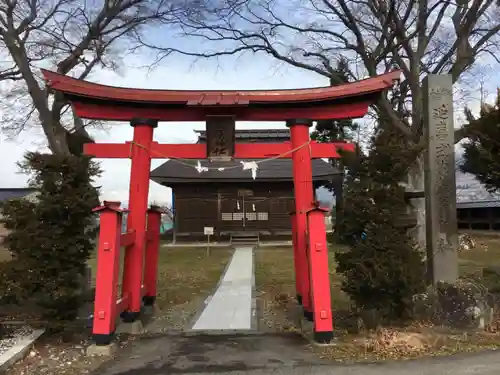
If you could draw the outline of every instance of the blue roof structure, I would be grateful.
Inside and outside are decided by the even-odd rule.
[[[30,188],[0,188],[0,201],[4,201],[17,198],[21,198],[32,193],[36,191],[36,189]]]
[[[487,208],[494,207],[500,207],[500,192],[489,192],[473,175],[464,173],[458,170],[456,176],[457,194],[457,209]]]
[[[499,207],[500,209],[500,199],[495,200],[474,201],[464,202],[457,202],[456,207],[458,209],[463,209],[482,208],[486,208]]]

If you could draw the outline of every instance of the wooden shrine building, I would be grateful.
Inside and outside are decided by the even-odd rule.
[[[160,184],[172,188],[174,213],[173,239],[178,242],[185,242],[205,240],[204,227],[214,227],[214,239],[221,241],[230,241],[245,237],[253,237],[262,240],[291,240],[292,230],[290,214],[295,208],[292,159],[263,160],[259,165],[256,180],[252,178],[251,171],[242,169],[239,158],[228,161],[200,161],[202,166],[213,167],[209,170],[200,173],[193,167],[184,162],[180,163],[171,159],[152,171],[151,179]],[[290,141],[290,129],[275,129],[273,130],[235,130],[235,143],[273,143]],[[316,189],[327,182],[341,178],[341,172],[322,159],[312,159],[313,187]],[[207,138],[206,131],[198,131],[198,143],[205,143]],[[225,168],[221,172],[216,168]]]

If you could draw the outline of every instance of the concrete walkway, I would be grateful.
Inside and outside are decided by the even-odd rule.
[[[253,311],[252,294],[254,284],[253,263],[253,247],[239,247],[236,248],[229,265],[216,292],[212,297],[208,299],[208,303],[199,317],[193,326],[192,330],[201,330],[205,331],[214,330],[252,330]]]

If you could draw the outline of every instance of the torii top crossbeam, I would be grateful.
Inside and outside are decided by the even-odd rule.
[[[393,83],[400,78],[400,71],[395,71],[375,77],[337,86],[286,90],[227,90],[223,91],[173,90],[157,90],[113,87],[80,80],[46,70],[42,70],[48,88],[62,93],[73,105],[74,110],[79,117],[90,119],[124,121],[130,121],[135,118],[145,118],[161,121],[205,121],[208,116],[230,116],[236,121],[284,121],[290,119],[304,118],[313,120],[357,118],[364,116],[369,106],[380,93],[392,87]]]

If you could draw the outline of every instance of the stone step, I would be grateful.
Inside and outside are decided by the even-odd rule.
[[[237,236],[233,235],[232,237],[231,235],[231,244],[240,244],[238,245],[247,244],[258,244],[259,242],[259,236],[257,235],[251,235]]]
[[[258,243],[259,241],[258,237],[254,237],[256,238],[233,238],[231,242],[232,243],[234,244],[235,243],[241,244],[246,243]]]

